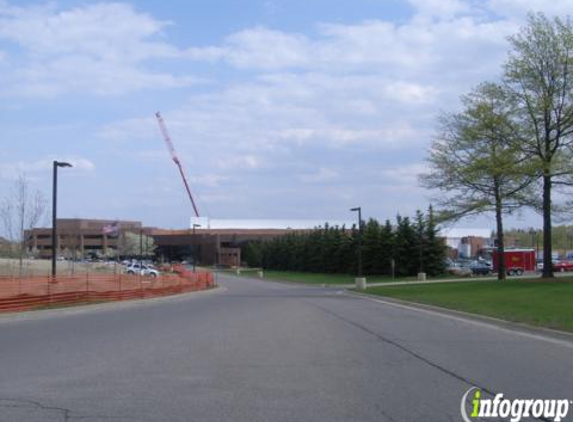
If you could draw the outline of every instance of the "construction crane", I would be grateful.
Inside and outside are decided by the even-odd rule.
[[[179,170],[182,179],[191,203],[196,217],[199,217],[199,213],[186,178],[183,168],[174,148],[173,144],[170,137],[164,122],[160,114],[160,112],[156,112],[155,115],[159,124],[159,126],[170,153],[173,161],[176,165]]]

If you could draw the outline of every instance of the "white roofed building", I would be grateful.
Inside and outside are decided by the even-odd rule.
[[[211,229],[247,229],[260,230],[264,229],[295,230],[308,230],[320,227],[324,227],[326,222],[331,227],[337,226],[342,227],[351,228],[353,224],[357,224],[357,221],[352,222],[348,221],[301,220],[289,219],[211,219],[207,217],[192,217],[190,223],[190,227],[193,227],[193,224],[199,224],[202,228]]]

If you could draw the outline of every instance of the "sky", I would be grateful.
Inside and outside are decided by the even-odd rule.
[[[201,215],[216,219],[278,219],[349,220],[351,207],[362,206],[364,216],[382,220],[428,208],[435,195],[419,186],[418,175],[427,171],[426,158],[440,113],[459,111],[459,97],[481,82],[500,80],[509,47],[507,37],[520,29],[529,11],[542,11],[548,16],[573,14],[571,0],[239,0],[90,1],[68,0],[49,2],[0,0],[0,197],[9,196],[18,174],[25,174],[31,186],[51,198],[52,160],[69,161],[75,167],[59,170],[59,217],[139,220],[146,225],[168,228],[188,228],[192,210],[181,180],[163,140],[154,113],[160,110],[186,172]],[[541,217],[526,212],[509,220],[511,226],[541,226]],[[481,218],[461,225],[493,227],[492,218]],[[41,223],[49,226],[47,215]]]

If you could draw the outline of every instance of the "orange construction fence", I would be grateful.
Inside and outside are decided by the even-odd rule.
[[[192,273],[180,267],[174,269],[177,274],[163,274],[155,277],[121,274],[81,274],[73,276],[59,276],[55,278],[42,276],[37,276],[21,278],[11,277],[0,277],[0,312],[13,311],[19,311],[42,308],[51,305],[64,305],[82,303],[109,301],[117,301],[171,295],[193,291],[205,290],[215,287],[214,275],[209,272],[203,272]]]

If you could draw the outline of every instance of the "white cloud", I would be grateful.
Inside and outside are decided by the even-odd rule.
[[[255,191],[259,197],[280,199],[294,195],[336,206],[339,201],[362,202],[375,197],[381,191],[387,195],[388,208],[396,201],[404,202],[403,193],[408,192],[412,210],[422,198],[416,175],[424,169],[418,162],[423,159],[439,110],[455,108],[458,96],[485,79],[496,79],[507,50],[506,36],[518,26],[513,20],[486,20],[480,11],[473,13],[460,2],[444,2],[434,15],[423,11],[421,3],[414,17],[401,23],[377,20],[348,24],[318,24],[314,33],[301,34],[260,27],[247,28],[230,35],[220,44],[185,49],[186,58],[241,69],[245,77],[190,97],[185,105],[163,113],[177,150],[188,171],[194,191],[206,202],[231,205],[228,191],[241,198]],[[107,126],[101,135],[109,139],[140,139],[160,136],[151,117],[132,119]],[[249,206],[240,202],[233,204],[233,210]],[[349,162],[361,162],[359,167],[348,167]],[[291,212],[300,212],[293,203]],[[249,204],[258,199],[250,196]]]
[[[198,175],[190,177],[190,182],[193,187],[197,186],[201,187],[212,188],[220,186],[222,182],[228,181],[229,177],[224,175],[212,173],[210,174],[206,174]]]
[[[103,139],[119,142],[122,141],[130,141],[134,139],[147,139],[153,136],[161,140],[161,134],[159,130],[157,122],[154,116],[150,112],[149,116],[140,117],[128,119],[122,121],[104,125],[97,133],[97,136]]]
[[[43,159],[31,162],[23,161],[19,161],[7,163],[0,163],[0,179],[12,180],[17,178],[21,174],[31,175],[33,178],[40,173],[49,173],[53,167],[53,159]],[[82,172],[91,172],[95,170],[95,166],[93,162],[87,159],[79,157],[65,157],[58,157],[58,161],[71,163],[74,170]]]
[[[241,170],[255,169],[260,167],[261,163],[260,159],[255,156],[246,154],[246,155],[232,155],[223,154],[223,158],[218,158],[216,162],[216,166],[220,169],[229,170],[229,169],[236,170]]]
[[[419,180],[420,175],[428,172],[428,166],[424,163],[415,162],[388,168],[382,168],[380,171],[380,187],[381,191],[390,194],[403,195],[408,194],[421,199],[427,191],[420,187]],[[408,200],[413,199],[410,196]]]
[[[280,69],[285,67],[300,66],[308,66],[311,52],[311,44],[305,36],[296,34],[290,34],[279,31],[270,30],[262,27],[257,27],[238,32],[227,37],[225,47],[217,47],[195,48],[188,50],[189,58],[210,60],[217,59],[224,59],[236,67],[245,68]]]
[[[320,167],[317,172],[312,173],[308,173],[300,175],[299,178],[302,182],[307,183],[320,183],[331,182],[339,176],[338,172],[330,168]]]
[[[417,13],[421,15],[445,18],[450,18],[460,14],[471,12],[471,6],[466,1],[460,0],[408,0],[408,2],[416,9]]]
[[[515,18],[521,18],[529,12],[536,12],[540,11],[549,16],[559,16],[563,17],[567,15],[573,15],[573,3],[569,0],[554,0],[550,1],[544,0],[488,0],[488,8],[493,11],[503,16]]]
[[[406,185],[418,185],[418,178],[420,175],[428,172],[428,167],[426,163],[411,163],[411,164],[382,169],[381,174],[386,178],[390,180],[393,184]]]
[[[119,94],[146,88],[169,88],[187,86],[201,81],[188,76],[180,76],[166,72],[146,70],[145,65],[148,61],[181,57],[182,53],[175,47],[160,40],[163,30],[169,23],[156,20],[150,15],[138,12],[130,5],[122,3],[100,3],[68,9],[60,9],[53,5],[44,6],[14,7],[4,3],[0,10],[0,39],[18,46],[18,69],[3,75],[9,82],[0,92],[5,95],[50,96],[70,92],[92,93],[104,95]]]
[[[366,203],[384,192],[384,208],[396,210],[397,203],[424,208],[417,175],[425,171],[422,161],[440,110],[456,110],[458,97],[481,81],[498,79],[508,49],[506,36],[516,32],[524,17],[517,1],[409,0],[415,13],[401,22],[376,19],[348,24],[322,22],[306,34],[256,26],[231,33],[220,43],[176,49],[159,38],[167,24],[124,5],[116,10],[128,26],[140,21],[143,26],[132,34],[119,29],[100,43],[89,41],[92,35],[80,34],[85,42],[70,45],[69,50],[48,49],[49,61],[29,38],[20,40],[31,56],[24,74],[32,92],[56,93],[60,89],[82,91],[90,80],[89,91],[103,94],[127,92],[148,86],[173,87],[195,83],[191,80],[166,73],[149,73],[142,65],[149,60],[163,60],[184,57],[188,62],[207,61],[222,78],[200,92],[191,94],[184,103],[162,111],[177,151],[188,171],[190,184],[201,200],[241,213],[250,212],[258,197],[270,209],[285,198],[303,198],[338,208],[341,202]],[[160,150],[161,136],[151,110],[148,115],[108,124],[101,129],[99,137],[113,142],[118,151],[132,151],[132,141],[153,140],[149,149],[135,155],[140,159],[164,161],[165,175],[176,176],[166,153]],[[102,46],[116,37],[126,37],[109,53]],[[294,213],[304,213],[294,200],[283,208]],[[84,77],[76,79],[64,69],[78,68]],[[67,37],[66,32],[47,35],[53,41]],[[160,189],[165,184],[153,181],[149,189]],[[229,69],[239,77],[227,79]],[[60,80],[44,75],[63,74]],[[565,5],[558,0],[552,11]],[[74,13],[72,17],[81,22],[83,18]],[[98,17],[98,12],[86,7],[89,12]],[[41,11],[42,16],[58,13]],[[86,24],[95,32],[97,25]]]
[[[175,48],[167,44],[150,40],[159,33],[169,23],[158,21],[146,14],[136,12],[130,5],[118,3],[99,3],[66,10],[59,10],[52,6],[48,9],[20,8],[1,15],[0,36],[16,43],[25,48],[33,55],[50,57],[57,55],[77,54],[112,60],[136,62],[151,57],[175,57],[178,53]]]
[[[91,171],[90,172],[95,170],[95,166],[93,162],[87,159],[70,157],[71,158],[61,160],[66,161],[73,165],[73,168],[77,170],[87,171]]]
[[[431,3],[442,4],[441,8],[421,7],[425,2],[415,2],[421,14],[426,10],[437,10],[440,19],[425,19],[423,13],[402,24],[379,20],[373,20],[355,24],[319,24],[317,37],[279,31],[261,27],[255,27],[229,35],[222,45],[192,48],[187,51],[188,57],[197,60],[222,60],[235,67],[263,70],[284,70],[294,68],[335,73],[351,70],[370,69],[375,66],[391,66],[385,70],[390,73],[399,70],[409,73],[432,70],[425,66],[444,68],[444,64],[453,59],[462,62],[483,49],[496,49],[505,44],[505,38],[515,28],[504,21],[485,21],[475,9],[476,16],[464,15],[443,19],[444,12],[450,9],[456,13],[470,10],[469,5],[459,1],[435,0]]]
[[[139,158],[144,161],[149,162],[163,161],[169,158],[169,152],[165,149],[160,150],[146,150],[137,152],[136,155]]]

